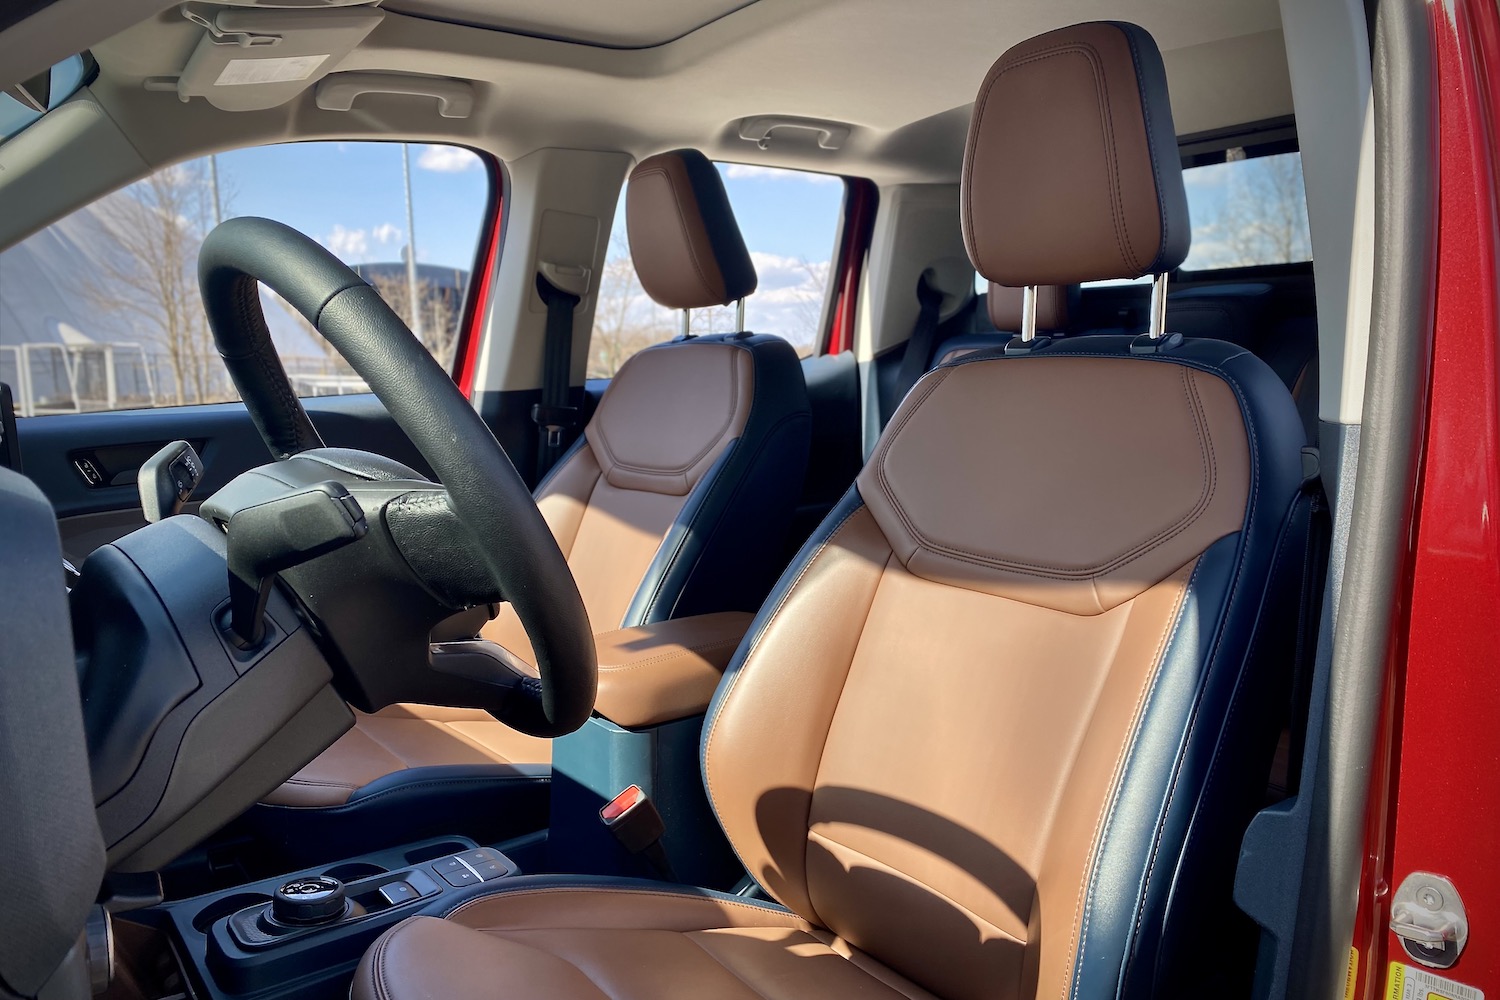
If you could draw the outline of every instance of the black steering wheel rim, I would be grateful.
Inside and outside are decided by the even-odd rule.
[[[264,218],[240,217],[221,223],[204,240],[199,257],[199,280],[208,321],[220,354],[272,456],[280,461],[324,444],[296,395],[270,337],[260,303],[258,283],[276,292],[332,344],[374,393],[438,475],[455,516],[473,536],[489,574],[514,609],[533,645],[540,684],[518,686],[501,720],[530,734],[552,738],[578,729],[592,712],[597,682],[596,654],[584,604],[566,561],[531,494],[493,434],[450,377],[372,287],[321,245],[287,226]]]

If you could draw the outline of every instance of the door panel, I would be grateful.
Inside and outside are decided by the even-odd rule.
[[[65,552],[76,564],[95,548],[144,525],[134,478],[140,462],[163,444],[184,438],[198,446],[206,471],[196,496],[201,500],[245,470],[269,462],[269,455],[242,403],[217,404],[28,418],[18,421],[17,434],[26,474],[44,491],[57,511]],[[394,458],[431,477],[430,468],[372,393],[304,399],[303,404],[327,445],[371,451]],[[74,461],[87,456],[99,457],[99,485],[91,485]]]

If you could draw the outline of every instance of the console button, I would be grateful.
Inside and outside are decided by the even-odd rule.
[[[498,860],[498,854],[489,848],[480,848],[475,850],[468,851],[457,855],[462,861],[475,868],[484,863]]]
[[[509,874],[510,870],[503,862],[496,860],[471,863],[484,882],[500,878]]]
[[[440,875],[450,872],[457,872],[465,870],[464,865],[457,855],[436,860],[432,865],[433,869]]]
[[[390,905],[394,906],[418,898],[420,894],[408,881],[398,881],[380,887],[379,893]]]
[[[482,880],[475,872],[466,867],[460,866],[460,871],[440,871],[441,877],[450,885],[456,887],[463,887],[477,884]]]

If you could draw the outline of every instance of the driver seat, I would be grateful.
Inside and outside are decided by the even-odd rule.
[[[510,998],[993,998],[1227,995],[1244,990],[1256,938],[1230,898],[1240,838],[1264,788],[1290,653],[1301,561],[1300,422],[1284,383],[1258,358],[1223,342],[1102,337],[1057,340],[968,355],[928,373],[904,399],[854,486],[783,576],[730,665],[704,729],[701,771],[718,818],[746,869],[777,902],[636,881],[535,876],[500,880],[399,924],[372,945],[355,975],[354,1000]],[[963,168],[962,223],[971,259],[987,278],[1012,286],[1167,273],[1185,258],[1190,230],[1161,57],[1148,33],[1133,25],[1097,21],[1055,31],[1013,47],[987,75],[975,106]]]
[[[742,333],[681,339],[640,351],[621,366],[585,430],[536,489],[536,502],[568,561],[596,633],[708,613],[741,612],[746,625],[784,564],[780,554],[801,489],[810,441],[810,408],[798,357],[788,342],[773,336]],[[471,828],[474,815],[511,825],[488,830],[497,837],[537,828],[527,813],[544,809],[551,741],[519,733],[481,710],[400,704],[372,714],[355,711],[355,725],[330,748],[269,794],[249,818],[258,829],[293,847],[298,840],[334,839],[345,849],[359,826],[380,826],[422,824],[439,833]],[[758,280],[716,167],[698,151],[684,149],[651,156],[633,169],[627,192],[627,225],[632,255],[642,285],[659,304],[675,310],[724,305],[753,293]],[[481,633],[534,666],[534,654],[516,613],[506,604]],[[699,652],[721,669],[738,642],[734,639]],[[518,798],[508,811],[494,796],[507,789]],[[370,822],[351,825],[354,814]]]

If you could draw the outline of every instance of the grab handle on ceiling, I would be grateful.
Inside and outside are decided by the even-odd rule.
[[[824,150],[836,150],[841,148],[851,131],[849,126],[838,122],[789,116],[757,116],[743,120],[739,132],[740,139],[755,142],[762,150],[769,147],[772,132],[781,129],[791,129],[817,132],[817,145]]]
[[[466,118],[473,112],[474,86],[466,80],[391,73],[363,72],[346,72],[329,75],[318,84],[315,96],[318,108],[330,111],[350,111],[357,97],[365,94],[376,93],[431,97],[438,101],[439,116],[456,120]]]

